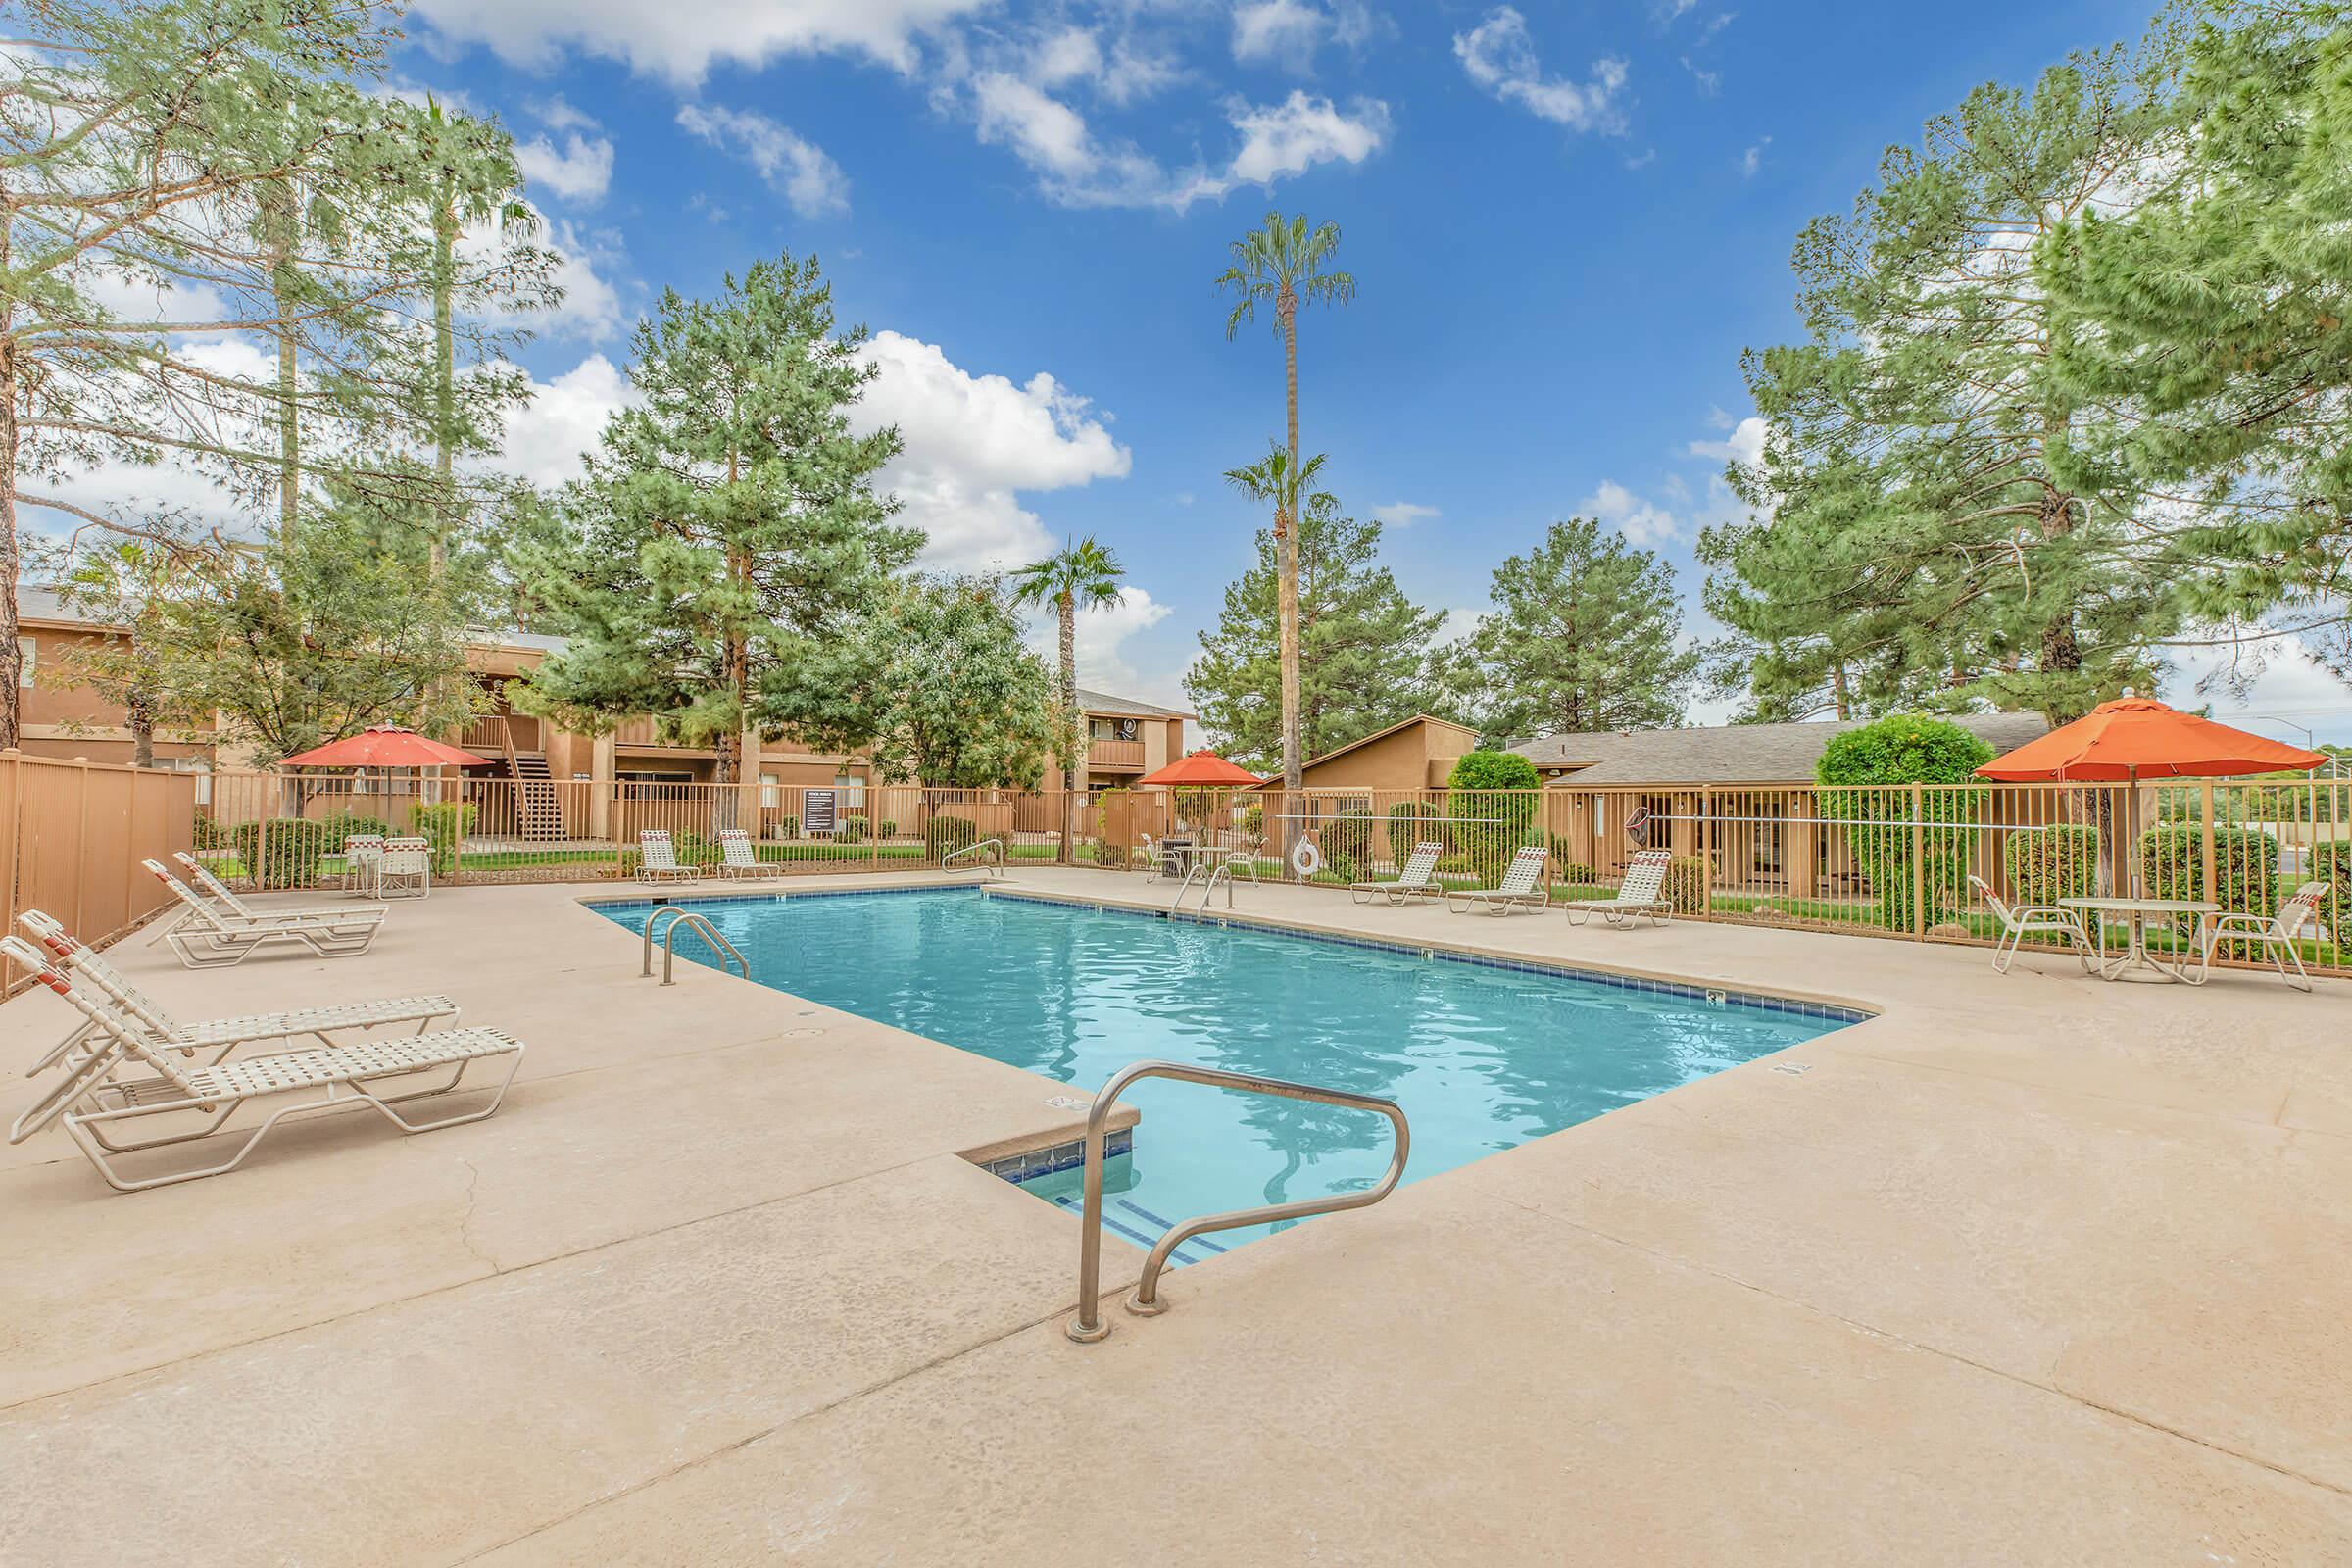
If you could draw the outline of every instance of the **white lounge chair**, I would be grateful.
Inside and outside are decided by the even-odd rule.
[[[245,921],[265,921],[278,919],[312,919],[330,914],[381,920],[385,911],[373,905],[354,905],[311,906],[297,910],[258,910],[249,906],[199,859],[188,852],[173,852],[173,858],[188,874],[192,885],[227,913]]]
[[[345,891],[356,891],[365,896],[374,896],[375,878],[385,848],[384,836],[371,834],[348,836],[343,846],[344,867],[342,886]]]
[[[1416,845],[1396,880],[1352,883],[1350,889],[1354,902],[1367,904],[1384,896],[1392,906],[1402,905],[1413,897],[1443,897],[1444,887],[1431,878],[1444,849],[1442,842],[1426,841]]]
[[[2038,934],[2064,935],[2085,970],[2095,966],[2098,951],[2076,912],[2055,905],[2009,905],[1977,874],[1968,876],[1969,885],[2003,929],[1996,942],[1992,966],[1996,973],[2007,973],[2026,935]]]
[[[374,895],[380,899],[428,897],[431,889],[431,844],[420,835],[387,838],[374,872]]]
[[[387,910],[379,905],[239,913],[216,907],[151,858],[141,865],[166,885],[182,906],[181,918],[164,930],[163,937],[188,968],[231,966],[271,943],[294,944],[325,958],[365,953],[380,929]]]
[[[701,868],[680,865],[675,858],[673,845],[669,831],[665,829],[645,829],[640,831],[640,863],[637,880],[653,882],[670,879],[692,879],[702,876]]]
[[[1482,909],[1491,914],[1505,914],[1522,906],[1544,906],[1548,902],[1550,889],[1540,881],[1548,851],[1541,847],[1529,846],[1519,849],[1499,884],[1494,889],[1447,892],[1448,908],[1456,913]]]
[[[2267,918],[2248,912],[2224,913],[2206,923],[2201,960],[2193,983],[2202,984],[2209,977],[2212,960],[2224,941],[2247,943],[2268,956],[2282,978],[2293,988],[2307,992],[2314,989],[2300,957],[2296,939],[2306,921],[2318,923],[2318,909],[2332,885],[2324,881],[2307,884],[2282,903],[2277,915]]]
[[[61,923],[40,910],[24,910],[18,919],[30,938],[46,949],[57,966],[87,980],[123,1013],[145,1028],[153,1043],[176,1043],[185,1056],[202,1050],[216,1051],[210,1061],[218,1062],[242,1046],[270,1041],[313,1040],[319,1046],[338,1045],[337,1034],[415,1023],[420,1035],[438,1019],[453,1027],[460,1021],[460,1006],[445,996],[428,995],[336,1004],[313,1007],[186,1022],[175,1018],[98,953],[67,932]],[[96,1026],[86,1020],[26,1070],[33,1077],[67,1056],[89,1038]]]
[[[753,843],[747,830],[738,827],[719,829],[715,836],[723,857],[719,869],[721,875],[728,878],[757,879],[787,874],[790,868],[781,861],[762,861],[758,858]]]
[[[524,1045],[500,1031],[476,1027],[411,1037],[291,1051],[193,1068],[172,1058],[187,1042],[152,1043],[141,1028],[106,999],[75,984],[38,949],[19,936],[0,937],[0,953],[25,966],[93,1024],[93,1048],[72,1061],[60,1083],[12,1123],[10,1141],[19,1143],[52,1122],[61,1123],[111,1187],[127,1193],[224,1173],[238,1165],[280,1120],[313,1112],[370,1105],[407,1134],[482,1120],[498,1109],[520,1062]],[[218,1138],[244,1102],[297,1096],[242,1134],[228,1159],[198,1168],[137,1178],[122,1174],[109,1157]],[[507,1071],[484,1107],[424,1122],[414,1121],[395,1106],[457,1093],[474,1061],[510,1057]],[[130,1142],[120,1138],[124,1123],[175,1113],[195,1117],[197,1127]],[[380,1085],[447,1070],[446,1080],[401,1093],[381,1093]],[[147,1079],[125,1080],[121,1071],[134,1061],[153,1072]]]
[[[1662,924],[1671,919],[1674,905],[1662,891],[1671,857],[1668,851],[1654,850],[1638,853],[1629,862],[1616,894],[1609,899],[1566,901],[1563,906],[1572,924],[1581,926],[1594,913],[1601,914],[1606,924],[1613,925],[1645,917]]]

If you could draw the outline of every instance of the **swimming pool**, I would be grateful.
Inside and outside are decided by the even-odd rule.
[[[1147,1056],[1204,1064],[1396,1099],[1412,1126],[1409,1183],[1840,1027],[1858,1013],[1675,987],[1468,960],[956,888],[771,896],[691,901],[743,954],[756,981],[1067,1083],[1089,1097],[1116,1070]],[[1106,1163],[1105,1227],[1147,1248],[1173,1223],[1200,1213],[1368,1188],[1391,1157],[1388,1123],[1369,1112],[1149,1080],[1125,1097],[1143,1112],[1132,1150]],[[1022,1178],[1024,1190],[1074,1210],[1083,1172],[1069,1169]],[[1266,1232],[1254,1227],[1187,1241],[1175,1261],[1197,1261]],[[635,932],[654,906],[643,901],[595,906]],[[711,956],[697,935],[680,934],[680,956]]]

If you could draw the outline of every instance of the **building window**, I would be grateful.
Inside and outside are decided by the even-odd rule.
[[[834,787],[840,792],[842,807],[851,811],[861,811],[864,805],[864,784],[862,778],[845,773],[837,775]]]
[[[780,776],[772,772],[761,772],[759,776],[760,791],[760,803],[763,808],[773,808],[779,807],[781,803]]]
[[[1115,719],[1096,718],[1091,723],[1091,737],[1098,741],[1134,741],[1140,737],[1139,721],[1132,718]]]
[[[23,637],[20,641],[21,658],[20,676],[20,687],[28,688],[34,687],[37,653],[37,640],[30,637]]]

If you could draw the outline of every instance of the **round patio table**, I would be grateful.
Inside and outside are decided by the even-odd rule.
[[[2189,980],[2186,961],[2175,967],[2148,952],[2144,929],[2151,918],[2169,918],[2186,913],[2198,916],[2191,949],[2201,949],[2206,918],[2219,912],[2219,905],[2204,901],[2101,897],[2069,897],[2057,901],[2062,907],[2096,914],[2099,926],[2097,971],[2104,980],[2115,981],[2142,969],[2167,982]],[[2127,925],[2127,948],[2120,957],[2110,960],[2106,957],[2105,932],[2111,921],[2120,920]]]

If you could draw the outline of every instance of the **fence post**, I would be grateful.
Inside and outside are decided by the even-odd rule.
[[[1911,875],[1912,934],[1915,940],[1925,941],[1926,926],[1924,899],[1925,889],[1924,862],[1924,785],[1915,781],[1910,785],[1912,828]]]
[[[456,882],[462,873],[466,834],[465,807],[467,803],[468,785],[461,772],[456,787],[452,815],[453,854],[449,876],[449,881]],[[517,831],[519,831],[519,783],[514,786],[518,794],[514,804]]]
[[[2208,781],[2201,786],[2201,874],[2198,897],[2210,900],[2215,899],[2216,875],[2215,792],[2212,783]]]
[[[1701,865],[1698,914],[1703,918],[1712,916],[1712,891],[1715,792],[1710,788],[1702,792],[1698,851]]]

